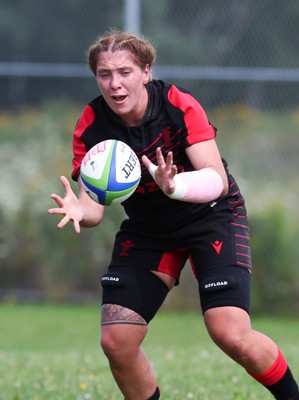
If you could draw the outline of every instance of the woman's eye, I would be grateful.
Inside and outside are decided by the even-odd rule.
[[[100,78],[107,78],[109,76],[109,72],[107,71],[100,71],[97,73],[97,77]]]

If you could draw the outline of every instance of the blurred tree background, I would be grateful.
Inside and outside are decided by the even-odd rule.
[[[169,0],[88,0],[73,0],[42,2],[35,0],[2,0],[0,4],[0,157],[2,175],[0,205],[0,300],[5,301],[61,301],[76,302],[99,301],[100,290],[99,278],[108,264],[114,234],[123,215],[121,207],[115,206],[106,209],[106,217],[101,227],[84,231],[78,237],[70,226],[60,232],[56,227],[58,219],[46,213],[51,204],[50,193],[60,192],[59,175],[71,176],[72,132],[85,104],[99,94],[96,84],[86,64],[86,50],[92,42],[110,26],[139,32],[150,39],[158,49],[154,76],[176,83],[191,91],[207,111],[210,120],[218,129],[218,145],[233,174],[239,181],[249,209],[254,264],[253,281],[253,312],[297,315],[299,311],[299,273],[298,264],[299,248],[296,243],[299,229],[298,194],[299,106],[299,4],[297,0],[282,2],[278,0],[188,0],[184,2]],[[181,285],[170,294],[165,307],[185,309],[198,307],[197,289],[189,268],[185,267]]]

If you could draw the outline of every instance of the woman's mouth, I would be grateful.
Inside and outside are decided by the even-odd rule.
[[[126,95],[120,95],[116,96],[112,96],[113,100],[118,103],[120,103],[124,102],[127,97]]]

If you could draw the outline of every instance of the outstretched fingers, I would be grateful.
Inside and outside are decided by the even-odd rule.
[[[59,195],[55,194],[51,194],[51,196],[50,197],[56,202],[59,207],[62,207],[63,205],[63,201],[61,197]],[[49,212],[52,210],[53,210],[55,209],[50,209]],[[56,208],[55,210],[57,210]]]
[[[61,182],[64,188],[65,192],[66,195],[70,193],[71,192],[72,192],[71,186],[69,181],[65,176],[61,176],[60,179]]]
[[[75,232],[78,234],[80,233],[80,225],[78,221],[73,219],[68,215],[65,215],[62,219],[57,225],[57,228],[62,229],[66,224],[67,226],[68,222],[72,221]]]
[[[156,153],[157,160],[158,166],[159,171],[157,172],[163,174],[166,178],[173,179],[177,172],[177,167],[173,163],[173,154],[170,150],[170,153],[169,151],[166,157],[166,161],[160,148],[157,148]]]
[[[48,214],[53,214],[62,215],[63,217],[57,226],[60,229],[64,227],[68,222],[72,221],[74,227],[75,233],[80,233],[80,222],[83,218],[83,209],[81,205],[79,200],[73,191],[70,184],[69,180],[65,176],[61,176],[60,179],[62,185],[64,189],[64,196],[63,198],[57,194],[51,194],[51,198],[55,201],[58,207],[48,209]]]
[[[153,164],[148,158],[145,154],[142,158],[143,163],[158,185],[162,190],[165,194],[169,194],[173,192],[175,188],[174,178],[178,171],[176,166],[173,162],[173,154],[170,150],[167,155],[165,159],[160,147],[156,148],[156,155],[157,165]]]
[[[159,146],[156,150],[156,154],[157,162],[159,168],[165,168],[166,165],[164,157],[160,147]]]

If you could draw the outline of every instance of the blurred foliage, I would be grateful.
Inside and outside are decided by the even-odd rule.
[[[298,175],[299,129],[298,51],[299,1],[262,0],[254,2],[250,0],[189,0],[185,3],[171,0],[141,0],[140,31],[157,46],[157,67],[165,65],[168,72],[158,77],[169,80],[190,90],[208,112],[209,120],[218,128],[217,141],[222,155],[228,161],[231,172],[237,178],[247,202],[251,224],[254,266],[253,279],[253,312],[298,313],[298,277],[296,241],[299,217],[297,206],[299,193]],[[0,159],[2,175],[0,205],[0,297],[10,301],[21,299],[61,301],[91,301],[98,298],[100,289],[98,278],[105,269],[109,261],[114,234],[123,216],[121,206],[107,207],[105,219],[99,228],[82,230],[77,236],[70,225],[61,231],[56,228],[59,218],[47,215],[47,209],[54,205],[49,195],[54,192],[63,195],[58,176],[63,174],[70,178],[72,154],[71,134],[85,104],[98,94],[98,89],[86,64],[86,50],[92,42],[110,26],[123,29],[126,23],[124,15],[125,0],[90,0],[87,5],[84,0],[73,0],[42,2],[36,0],[14,1],[2,0],[0,4],[0,92],[6,94],[0,98]],[[225,68],[269,68],[269,79],[193,79],[186,73],[175,79],[170,78],[171,66],[189,66]],[[165,303],[174,308],[197,308],[199,304],[196,284],[187,266],[179,287],[175,288]],[[69,72],[61,76],[52,75],[57,65],[70,66]],[[84,68],[80,76],[72,75],[72,64]],[[272,69],[281,73],[279,80],[271,79]],[[17,74],[15,68],[25,66],[21,63],[29,63],[22,73]],[[9,73],[1,67],[9,65]],[[46,65],[48,74],[43,72]]]
[[[55,192],[64,195],[58,177],[63,174],[70,178],[72,153],[70,132],[74,129],[69,126],[69,121],[76,121],[79,114],[77,107],[64,103],[46,103],[41,110],[26,109],[16,117],[12,114],[1,114],[0,120],[5,121],[3,132],[0,137],[1,149],[0,148],[2,166],[5,170],[5,178],[2,185],[5,195],[0,201],[1,221],[1,240],[0,244],[1,274],[0,289],[9,288],[38,289],[38,297],[53,300],[69,300],[76,296],[76,292],[97,293],[99,286],[95,278],[99,276],[99,270],[107,265],[113,232],[123,213],[120,206],[106,212],[107,216],[102,225],[102,234],[97,230],[83,229],[81,235],[76,235],[70,225],[62,231],[56,229],[59,217],[47,215],[47,209],[56,205],[50,198],[50,194]],[[72,187],[76,191],[76,184],[72,182]]]
[[[290,314],[295,315],[299,313],[299,282],[298,259],[299,255],[298,238],[299,224],[298,211],[285,204],[280,200],[276,200],[261,214],[254,215],[251,219],[252,248],[254,265],[253,275],[254,279],[253,302],[253,309],[260,310],[265,313]]]
[[[51,193],[64,194],[58,177],[63,174],[70,178],[72,153],[71,144],[71,133],[84,106],[62,101],[49,101],[40,108],[25,108],[17,115],[7,112],[0,113],[1,132],[0,137],[0,155],[2,174],[2,194],[0,201],[0,298],[11,301],[20,299],[83,302],[97,300],[100,294],[99,278],[109,262],[114,235],[123,216],[122,206],[106,207],[105,219],[99,228],[83,229],[81,235],[76,235],[71,225],[59,231],[56,227],[60,217],[47,215],[47,209],[55,205],[50,198]],[[254,266],[253,279],[253,312],[298,313],[299,273],[297,266],[299,248],[296,244],[299,221],[297,164],[299,121],[299,111],[295,110],[279,114],[260,111],[236,104],[234,107],[219,107],[208,111],[209,118],[219,127],[218,141],[222,154],[228,160],[231,171],[236,177],[247,200],[251,229]],[[181,285],[172,292],[166,306],[178,308],[198,308],[199,304],[196,284],[190,271],[184,271]],[[284,142],[282,131],[288,132],[288,141]],[[72,187],[76,192],[76,184],[72,182]]]

